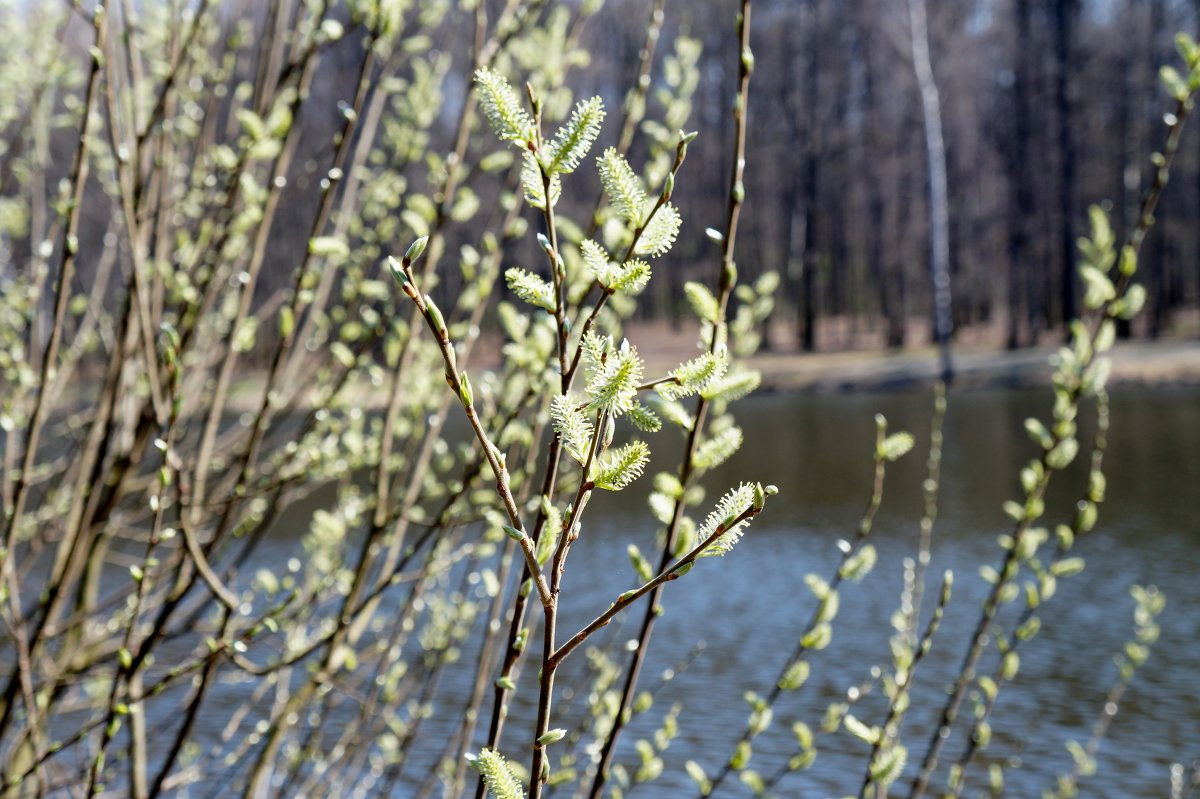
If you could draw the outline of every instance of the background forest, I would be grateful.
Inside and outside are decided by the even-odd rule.
[[[1200,3],[1187,0],[964,0],[929,5],[930,54],[941,100],[947,157],[954,326],[986,325],[988,342],[1016,347],[1034,343],[1079,311],[1076,240],[1088,205],[1103,203],[1119,235],[1130,229],[1153,168],[1146,158],[1163,131],[1157,70],[1173,52],[1173,31],[1195,29]],[[749,148],[760,155],[746,169],[747,217],[741,262],[748,277],[775,270],[784,279],[767,346],[813,350],[920,343],[929,339],[927,172],[921,106],[911,63],[907,10],[890,0],[763,0],[756,16],[756,92],[750,99]],[[548,15],[552,25],[532,48],[515,50],[516,63],[532,65],[557,38],[567,48],[552,57],[575,69],[571,83],[579,96],[597,94],[618,108],[640,73],[647,28],[660,8],[662,46],[653,50],[647,103],[671,112],[645,126],[657,138],[684,124],[705,131],[692,150],[706,164],[728,151],[730,131],[722,126],[735,80],[729,36],[710,21],[718,12],[716,0],[674,4],[610,0],[606,13],[581,26],[568,25],[568,4]],[[1147,241],[1152,289],[1137,335],[1198,335],[1200,282],[1200,133],[1186,131],[1161,216]],[[13,169],[29,143],[20,135],[34,117],[63,110],[14,101],[79,76],[39,73],[36,60],[11,63],[4,81],[5,109],[24,109],[2,121],[8,138],[0,154],[0,219],[6,233],[2,246],[19,262],[31,248],[27,225],[45,226],[45,211],[20,209],[21,169]],[[320,149],[333,122],[327,114],[309,114],[274,234],[259,300],[286,283],[286,264],[303,246],[302,222],[313,213]],[[416,85],[441,94],[441,103],[427,107],[426,142],[452,138],[470,69],[461,18],[452,15],[429,34],[429,58],[417,66]],[[701,269],[703,239],[695,237],[670,255],[671,267],[642,301],[640,316],[678,319],[685,309],[680,288]],[[681,185],[676,201],[697,230],[720,219],[724,206],[723,170],[699,170]],[[358,56],[354,45],[331,48],[313,83],[314,105],[332,108],[349,91]],[[69,133],[36,143],[50,173],[65,173],[73,140]],[[29,5],[24,13],[5,13],[7,36],[44,32],[44,13]],[[225,26],[262,24],[257,4],[231,3],[222,16]],[[634,159],[645,156],[647,139],[609,129],[605,139],[629,138]],[[385,80],[409,81],[398,62]],[[427,216],[427,203],[410,199],[410,210]],[[463,242],[463,232],[450,231],[451,247]],[[85,275],[96,267],[81,257]],[[411,187],[423,182],[409,171]]]

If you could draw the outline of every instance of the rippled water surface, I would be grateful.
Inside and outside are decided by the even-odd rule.
[[[931,397],[906,395],[772,396],[742,402],[737,414],[748,444],[711,479],[710,498],[741,478],[777,483],[781,492],[731,556],[702,562],[688,577],[669,586],[644,675],[656,703],[624,736],[618,760],[636,768],[635,740],[652,732],[672,703],[683,703],[679,735],[666,752],[663,778],[631,792],[642,797],[693,796],[694,790],[682,767],[688,759],[714,764],[725,761],[746,720],[745,690],[768,690],[812,612],[813,600],[802,579],[809,570],[828,577],[838,559],[837,540],[852,535],[870,490],[874,413],[885,413],[893,428],[913,431],[919,449],[889,472],[885,499],[872,538],[881,558],[865,582],[844,586],[832,644],[812,658],[812,678],[803,690],[780,701],[772,729],[756,742],[752,765],[768,775],[794,752],[790,723],[802,719],[817,728],[826,706],[888,661],[889,617],[898,605],[903,559],[915,551]],[[1015,683],[1003,691],[993,717],[994,735],[982,762],[1006,765],[1006,797],[1036,797],[1071,765],[1066,739],[1086,740],[1116,673],[1112,657],[1132,634],[1131,584],[1156,584],[1168,597],[1160,641],[1125,698],[1100,754],[1099,773],[1084,783],[1082,796],[1119,798],[1166,796],[1170,763],[1200,757],[1200,393],[1196,390],[1115,391],[1107,468],[1109,491],[1097,529],[1077,544],[1088,568],[1062,583],[1053,601],[1044,606],[1042,633],[1022,648],[1022,667]],[[918,674],[905,740],[918,761],[966,646],[985,588],[977,569],[1001,560],[996,538],[1009,528],[1000,505],[1017,494],[1017,471],[1035,452],[1021,425],[1026,416],[1048,412],[1047,392],[994,392],[952,394],[946,425],[944,476],[930,575],[956,572],[955,594],[933,648]],[[593,522],[573,551],[564,586],[566,604],[560,629],[574,630],[634,583],[625,544],[654,547],[641,495],[597,498],[588,510]],[[867,746],[842,733],[818,739],[820,755],[809,772],[787,776],[777,787],[778,796],[819,797],[858,793]],[[471,674],[464,670],[442,680],[436,713],[422,734],[432,751],[415,753],[410,772],[422,779],[421,763],[435,756],[458,725],[460,701],[469,693]],[[1081,470],[1062,475],[1049,500],[1049,522],[1064,521],[1084,482]],[[885,707],[877,687],[853,711],[868,723],[881,723]],[[614,657],[635,630],[639,613],[605,631]],[[531,727],[531,707],[517,703],[509,727],[513,740]],[[569,693],[559,699],[560,725],[570,727],[583,702]],[[964,744],[957,735],[948,742],[943,759],[956,759]],[[570,685],[584,658],[566,665],[560,685]],[[719,796],[749,795],[745,787],[730,779]],[[295,541],[276,539],[279,557],[287,558]],[[668,464],[671,446],[662,442],[658,458]],[[659,675],[684,663],[669,683]],[[524,688],[533,685],[532,669],[526,669]]]

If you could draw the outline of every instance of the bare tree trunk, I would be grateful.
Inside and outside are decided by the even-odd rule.
[[[1171,249],[1165,238],[1168,234],[1166,224],[1156,224],[1151,234],[1147,281],[1152,284],[1149,293],[1152,299],[1148,304],[1148,335],[1153,339],[1160,338],[1169,322],[1170,294],[1170,271],[1168,261]],[[1158,34],[1163,28],[1165,15],[1162,0],[1149,0],[1149,18],[1144,45],[1147,57],[1150,86],[1155,84],[1158,72],[1156,46]]]
[[[1029,247],[1028,222],[1032,214],[1032,199],[1029,170],[1026,163],[1030,150],[1030,103],[1031,63],[1027,55],[1030,51],[1030,15],[1029,0],[1016,0],[1014,10],[1016,34],[1015,53],[1014,112],[1015,122],[1011,172],[1013,206],[1009,224],[1008,324],[1006,346],[1010,351],[1024,345],[1021,330],[1022,320],[1028,317],[1028,312],[1022,313],[1029,275]]]
[[[1192,260],[1195,265],[1196,279],[1196,297],[1200,300],[1200,252],[1192,254]],[[1197,169],[1195,187],[1196,191],[1197,213],[1200,213],[1200,168]],[[1195,14],[1198,26],[1200,28],[1200,0],[1193,0],[1192,4],[1195,10]],[[1200,237],[1196,242],[1197,250],[1200,250]],[[1198,33],[1194,35],[1200,35],[1200,31]]]
[[[820,127],[818,113],[819,92],[817,59],[820,25],[819,0],[807,0],[808,21],[805,106],[806,110],[805,150],[803,199],[802,314],[800,329],[800,346],[803,352],[812,352],[816,350],[815,330],[817,310],[816,302],[818,258],[816,243],[816,216],[818,192]]]
[[[933,318],[934,338],[940,350],[942,378],[948,382],[954,375],[950,352],[950,339],[952,332],[952,295],[951,291],[947,163],[943,136],[939,94],[932,70],[925,2],[921,0],[908,0],[913,65],[921,95],[927,157],[930,228],[930,270],[933,286]]]
[[[1057,111],[1057,130],[1060,158],[1059,190],[1060,194],[1060,208],[1063,218],[1060,226],[1061,280],[1061,298],[1062,320],[1064,324],[1078,317],[1078,281],[1075,265],[1076,238],[1075,221],[1077,216],[1075,182],[1076,155],[1071,128],[1072,101],[1069,92],[1070,70],[1072,66],[1071,51],[1073,26],[1078,14],[1078,0],[1055,0],[1055,54],[1056,62],[1055,99]]]

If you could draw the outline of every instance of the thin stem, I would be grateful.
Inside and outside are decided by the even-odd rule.
[[[593,633],[605,626],[619,613],[640,598],[680,576],[679,572],[695,562],[697,558],[728,530],[744,522],[750,521],[761,512],[761,508],[750,507],[743,511],[729,525],[719,524],[713,532],[658,574],[638,588],[623,593],[603,612],[555,650],[549,658],[549,663],[556,667]]]
[[[1033,521],[1027,516],[1016,523],[1012,536],[1013,542],[998,572],[999,576],[985,602],[953,689],[942,711],[940,719],[932,735],[919,771],[911,785],[909,799],[922,799],[937,767],[941,751],[957,718],[959,709],[970,684],[974,681],[977,665],[987,645],[1002,590],[1016,577],[1019,567],[1017,552]],[[1130,236],[1129,245],[1132,256],[1136,259],[1146,234],[1154,222],[1153,212],[1165,187],[1182,132],[1183,124],[1190,112],[1192,105],[1190,92],[1186,98],[1179,99],[1155,179],[1145,194],[1137,226]],[[1130,283],[1131,275],[1121,272],[1114,283],[1115,294],[1093,318],[1087,336],[1089,345],[1076,368],[1080,376],[1090,367],[1096,356],[1095,342],[1104,319],[1113,315],[1116,302],[1122,299]],[[1056,430],[1040,460],[1042,475],[1027,495],[1027,501],[1041,502],[1053,471],[1047,468],[1047,454],[1065,438]],[[1066,401],[1071,408],[1077,408],[1083,392],[1082,380],[1077,380],[1067,393]]]
[[[79,244],[78,237],[85,189],[88,181],[92,118],[97,107],[103,66],[103,57],[108,31],[108,15],[102,10],[93,15],[95,49],[92,55],[78,143],[71,166],[68,180],[72,190],[72,199],[61,241],[62,261],[55,299],[53,320],[36,385],[40,386],[27,427],[26,445],[20,472],[13,489],[13,498],[4,533],[0,570],[6,583],[13,626],[19,636],[23,636],[24,618],[20,605],[21,597],[13,563],[18,525],[24,512],[38,451],[39,439],[50,409],[46,389],[56,368]],[[0,722],[1,735],[11,714],[15,686],[30,679],[18,662],[16,675],[11,677]],[[40,728],[40,712],[30,695],[25,695],[25,702],[29,728],[36,731]],[[34,732],[35,745],[40,747],[41,734]],[[32,651],[32,644],[25,649]]]
[[[737,278],[734,257],[739,219],[744,198],[743,174],[745,166],[748,92],[753,65],[750,37],[751,0],[741,0],[736,29],[738,40],[738,88],[733,106],[734,136],[727,211],[720,275],[718,279],[718,319],[722,321],[714,327],[707,349],[715,353],[720,339],[717,328],[723,322]],[[598,799],[608,776],[617,743],[631,707],[655,622],[660,611],[661,583],[650,588],[651,595],[637,639],[638,645],[631,656],[618,710],[602,747],[600,760],[588,794],[591,799]],[[703,396],[698,398],[693,426],[689,432],[683,461],[680,467],[680,483],[686,487],[693,476],[694,462],[709,403]],[[681,495],[676,501],[660,559],[660,573],[664,573],[677,541],[684,514],[685,495]],[[595,309],[585,322],[583,329],[584,336],[603,306],[608,293],[602,293]],[[686,154],[686,140],[681,140],[677,148],[672,178],[681,165]],[[635,232],[627,258],[632,254],[643,227]],[[664,191],[654,207],[655,212],[670,198]]]

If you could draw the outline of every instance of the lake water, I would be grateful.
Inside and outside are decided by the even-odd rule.
[[[654,710],[636,719],[623,738],[617,761],[636,766],[635,740],[651,733],[672,703],[683,702],[679,734],[664,756],[666,768],[659,781],[631,792],[645,798],[695,795],[683,766],[689,758],[712,764],[726,760],[746,721],[745,690],[767,691],[812,613],[813,600],[801,578],[809,571],[828,577],[838,560],[837,540],[851,537],[869,493],[875,412],[916,435],[918,450],[890,469],[884,500],[872,537],[880,562],[864,583],[844,585],[832,645],[812,657],[812,676],[803,690],[780,699],[772,729],[756,741],[752,766],[769,775],[794,751],[789,727],[797,719],[818,728],[824,708],[889,660],[889,617],[899,602],[903,558],[915,553],[931,398],[923,393],[766,397],[743,401],[735,412],[747,442],[743,451],[708,479],[710,501],[740,479],[777,483],[781,491],[730,556],[701,562],[688,577],[668,586],[642,684],[656,690]],[[1154,584],[1168,596],[1160,640],[1131,688],[1099,753],[1099,772],[1083,784],[1082,795],[1113,799],[1166,796],[1170,763],[1200,755],[1200,390],[1153,390],[1114,390],[1107,467],[1109,491],[1096,530],[1079,540],[1076,552],[1088,561],[1084,573],[1061,581],[1056,597],[1042,608],[1043,632],[1022,648],[1022,672],[1002,693],[992,718],[994,737],[981,761],[1007,765],[1005,796],[1034,797],[1072,766],[1065,740],[1086,740],[1116,673],[1112,658],[1133,630],[1130,584]],[[996,537],[1010,529],[1000,505],[1018,494],[1017,471],[1035,452],[1022,427],[1025,417],[1049,411],[1048,391],[970,391],[951,394],[946,424],[940,513],[934,536],[931,583],[947,568],[956,572],[954,595],[933,649],[919,671],[903,739],[918,762],[948,686],[962,659],[986,589],[977,569],[1002,559]],[[564,585],[565,606],[559,629],[571,633],[634,583],[625,548],[630,541],[652,551],[652,530],[638,492],[596,498],[588,509],[591,523],[573,550]],[[821,797],[857,793],[868,747],[844,732],[819,739],[816,765],[778,783],[778,797]],[[456,727],[473,672],[463,668],[442,679],[435,713],[422,730],[430,752],[416,751],[408,770],[416,785]],[[1049,523],[1064,521],[1082,486],[1082,470],[1061,474],[1049,499]],[[505,740],[524,740],[532,726],[530,705],[516,703]],[[885,706],[877,688],[853,712],[867,723],[882,723]],[[615,654],[636,630],[640,608],[604,637]],[[282,559],[294,554],[295,538],[275,536],[267,554]],[[687,657],[701,642],[705,646],[672,681],[660,684],[659,675]],[[581,702],[559,699],[566,712],[554,725],[571,727]],[[585,659],[576,656],[564,666],[560,685],[570,685]],[[745,796],[749,790],[731,777],[718,796]],[[943,751],[943,763],[956,759],[963,741],[956,735]],[[672,444],[660,443],[659,462],[670,463]],[[914,762],[893,793],[905,795]],[[523,685],[530,688],[535,669],[526,667]],[[977,763],[972,772],[978,781],[987,771]]]

